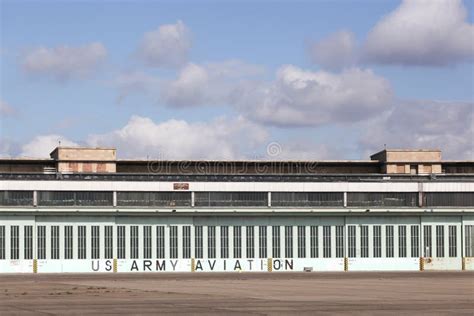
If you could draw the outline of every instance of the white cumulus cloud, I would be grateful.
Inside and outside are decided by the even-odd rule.
[[[377,115],[388,109],[392,100],[392,90],[390,84],[382,77],[375,75],[372,71],[353,68],[344,70],[340,73],[333,73],[322,71],[307,71],[292,65],[285,65],[278,70],[275,81],[258,85],[250,84],[241,89],[236,95],[236,105],[242,113],[247,115],[255,120],[271,125],[288,126],[316,126],[329,123],[348,122],[356,122]]]
[[[263,73],[263,67],[245,63],[238,60],[228,60],[226,61],[202,64],[203,65],[190,63],[183,67],[175,79],[169,80],[162,82],[160,91],[161,97],[165,104],[179,107],[205,105],[228,104],[235,90],[244,82],[254,77]]]
[[[374,120],[364,123],[362,129],[366,131],[360,141],[360,146],[367,154],[381,148],[386,144],[388,148],[440,148],[443,152],[443,157],[449,159],[474,159],[474,103],[470,102],[428,101],[405,101],[398,104],[386,115],[381,116]]]
[[[145,33],[138,49],[138,57],[147,65],[157,67],[163,66],[170,67],[181,66],[187,62],[189,52],[192,43],[190,31],[182,21],[178,21],[174,24],[161,25],[158,29]]]
[[[26,157],[43,158],[48,158],[53,149],[59,146],[59,141],[62,146],[69,146],[74,147],[80,145],[60,135],[52,134],[47,135],[40,135],[35,137],[29,142],[22,146],[20,156]]]
[[[107,56],[107,51],[103,44],[95,42],[86,45],[75,47],[64,45],[52,48],[42,47],[30,50],[23,56],[22,63],[22,67],[25,72],[29,74],[46,76],[57,80],[80,79],[87,77],[95,73],[100,65],[103,63]]]
[[[313,62],[327,69],[339,69],[353,65],[356,61],[356,56],[357,44],[353,33],[345,30],[328,35],[329,36],[319,41],[311,43],[308,51]]]
[[[381,19],[369,33],[366,40],[364,54],[366,59],[370,62],[385,64],[420,65],[444,65],[453,64],[457,62],[474,60],[474,25],[469,23],[467,19],[467,11],[461,0],[404,0],[397,9]]]
[[[231,119],[219,118],[209,122],[191,122],[173,119],[161,122],[155,122],[150,118],[138,116],[133,116],[126,125],[119,129],[103,134],[91,135],[87,141],[90,146],[112,146],[117,147],[119,154],[124,157],[143,158],[147,156],[162,159],[234,159],[244,156],[246,152],[252,151],[254,147],[264,142],[268,135],[263,128],[242,118]]]

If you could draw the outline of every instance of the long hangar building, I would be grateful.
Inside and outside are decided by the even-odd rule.
[[[115,149],[57,147],[51,154],[51,159],[0,159],[0,272],[10,273],[81,272],[122,272],[303,271],[420,270],[474,270],[474,161],[443,161],[439,150],[384,150],[371,156],[371,160],[331,161],[173,161],[117,160]]]

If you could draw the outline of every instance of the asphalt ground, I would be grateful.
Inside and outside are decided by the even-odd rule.
[[[213,314],[270,315],[274,314],[329,315],[339,314],[366,315],[474,315],[474,272],[423,272],[380,273],[376,272],[310,273],[207,273],[101,274],[44,274],[0,275],[0,315],[53,315],[76,314],[114,315],[121,314],[135,315],[146,314]]]

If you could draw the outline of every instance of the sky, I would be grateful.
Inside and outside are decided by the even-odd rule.
[[[119,158],[190,159],[369,159],[369,155],[385,148],[440,148],[445,159],[474,159],[474,0],[334,1],[0,1],[0,157],[46,157],[59,143],[63,146],[116,147]]]

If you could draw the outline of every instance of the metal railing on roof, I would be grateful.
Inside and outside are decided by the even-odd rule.
[[[113,173],[71,173],[65,174],[57,173],[53,174],[35,173],[0,173],[0,181],[11,180],[36,180],[51,181],[55,180],[70,181],[145,181],[168,182],[474,182],[474,174],[459,174],[413,175],[409,174],[405,175],[367,174],[267,174],[157,174],[153,173],[147,174]]]

